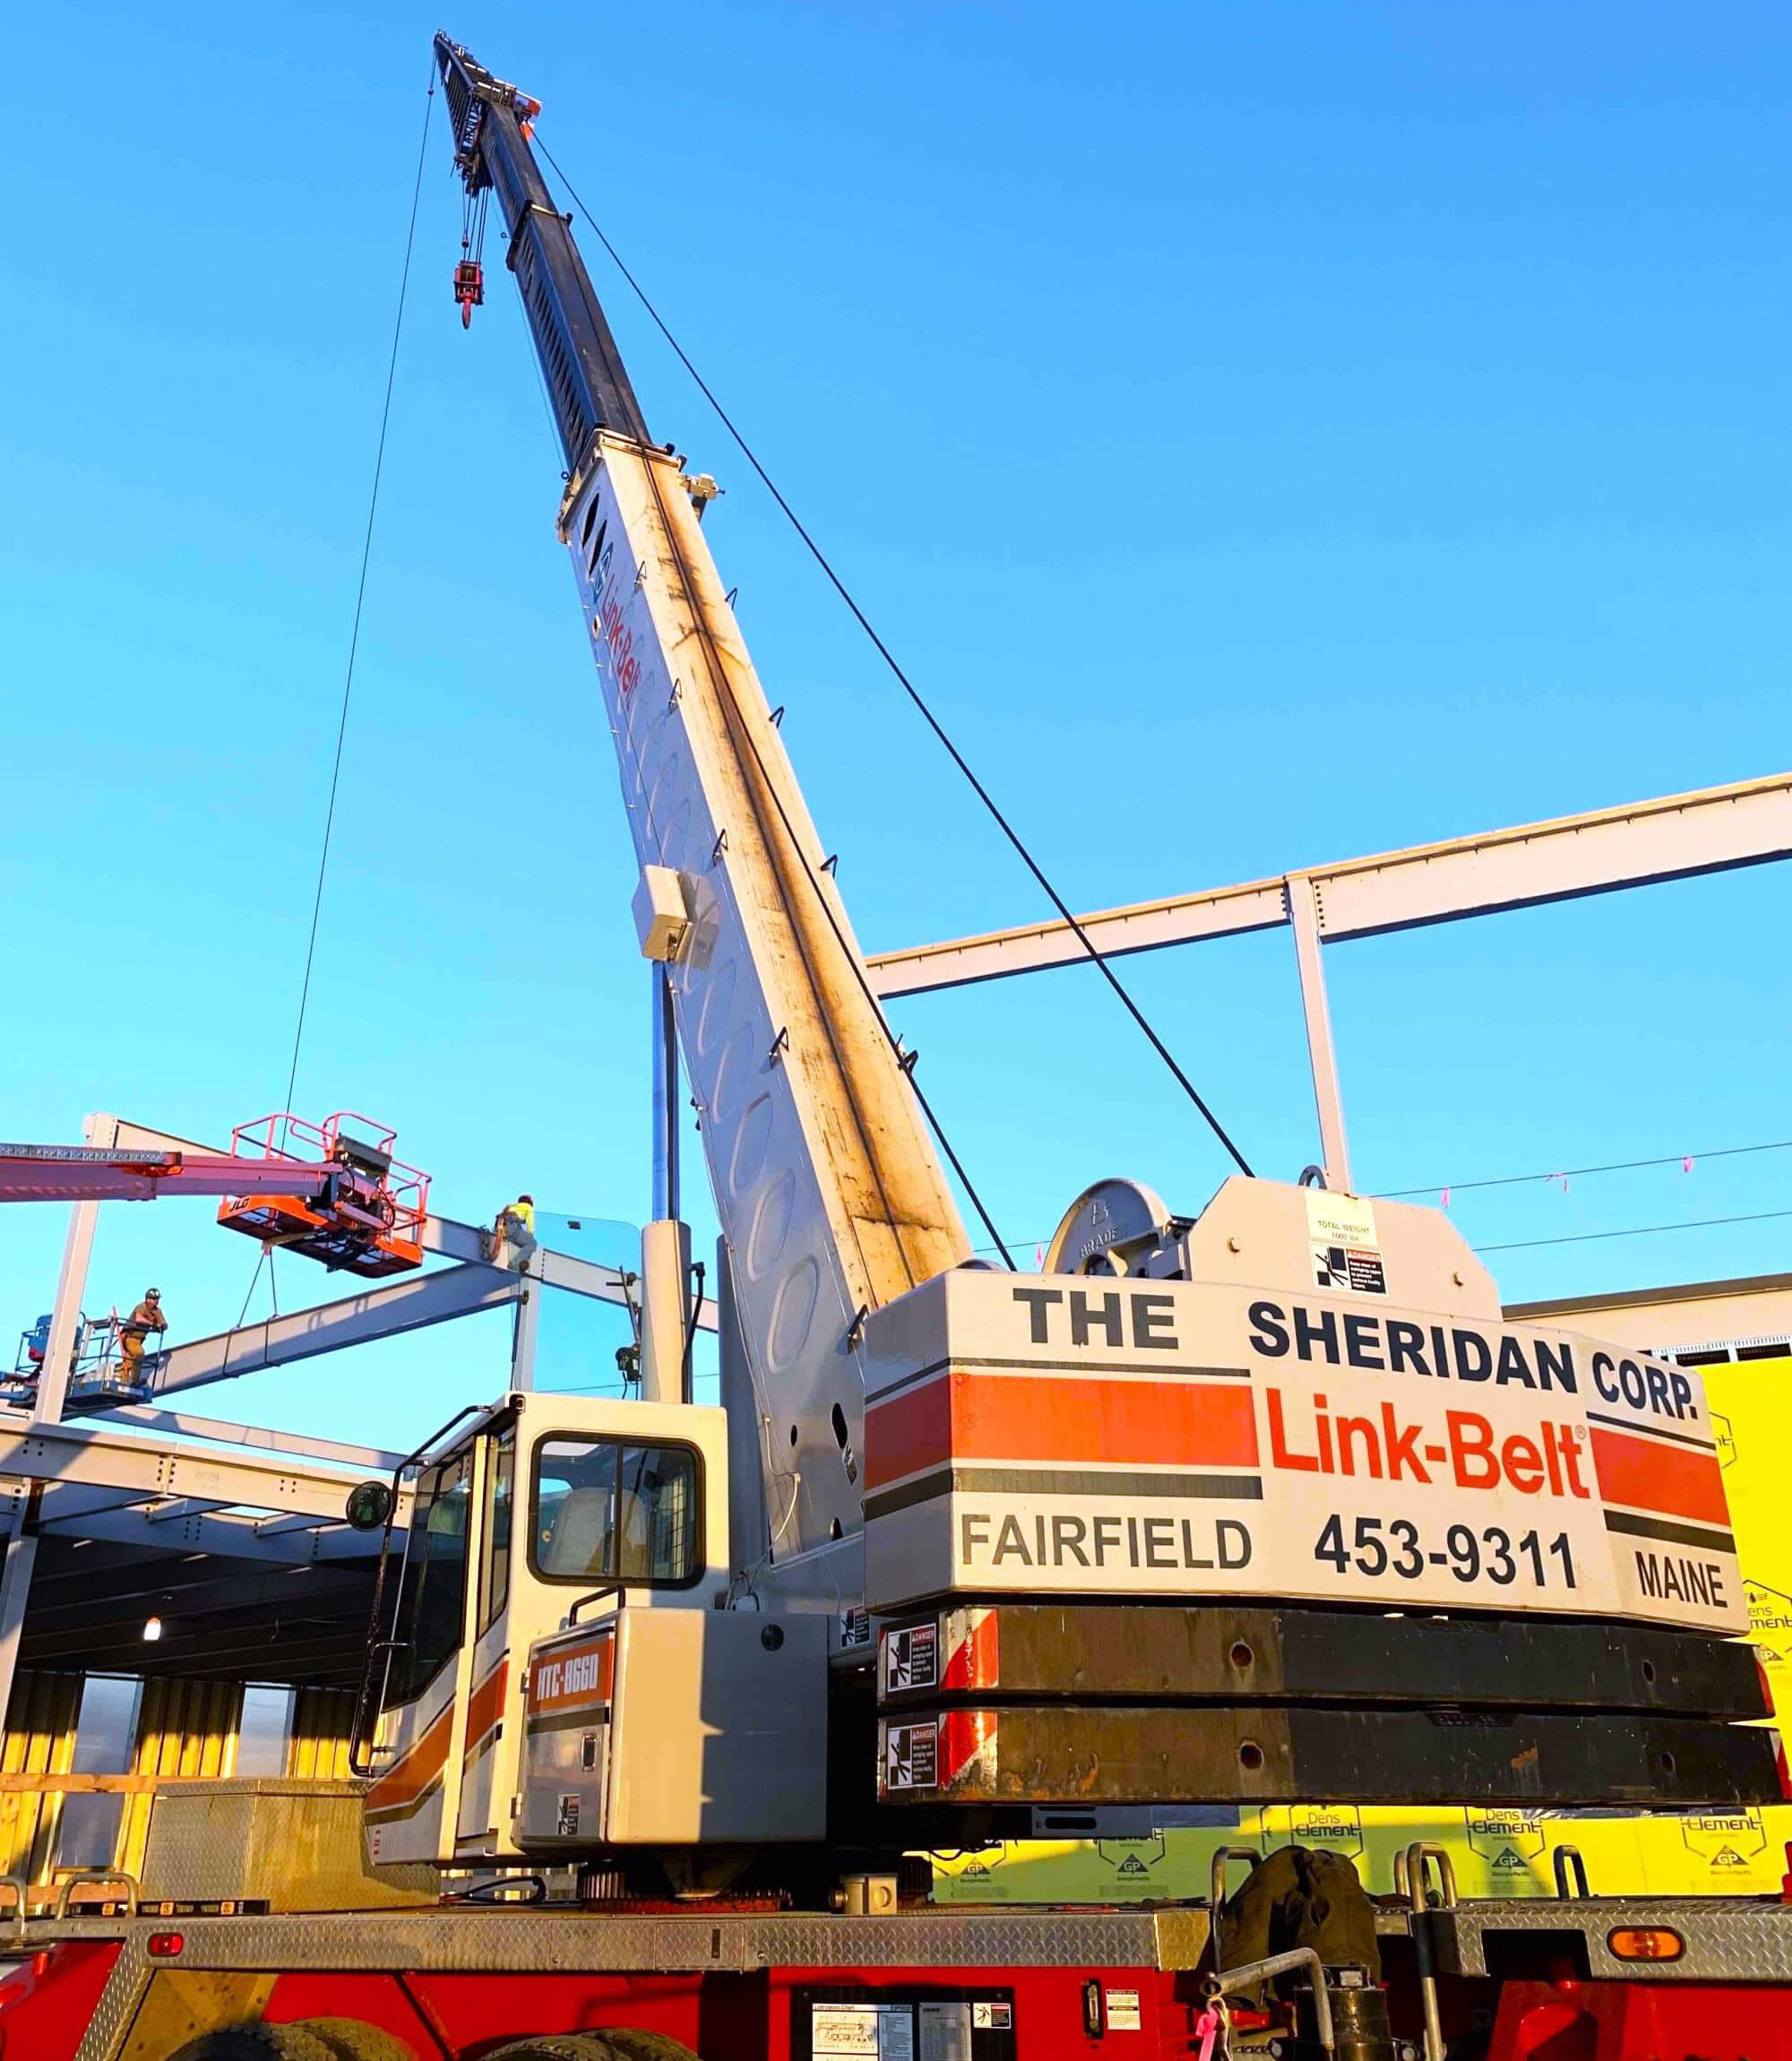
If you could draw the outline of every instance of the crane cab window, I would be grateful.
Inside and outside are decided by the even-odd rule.
[[[478,1633],[481,1637],[503,1611],[507,1601],[512,1531],[513,1482],[515,1453],[515,1425],[512,1423],[494,1443],[487,1471],[485,1530],[478,1623]]]
[[[684,1587],[698,1581],[701,1574],[702,1462],[694,1448],[678,1444],[615,1441],[560,1436],[545,1439],[535,1449],[530,1505],[530,1561],[536,1574],[547,1581],[586,1583],[609,1582],[644,1586]]]
[[[461,1643],[466,1596],[468,1525],[473,1458],[470,1447],[426,1470],[418,1480],[407,1546],[396,1634],[398,1641],[384,1699],[388,1705],[409,1701],[421,1691]]]

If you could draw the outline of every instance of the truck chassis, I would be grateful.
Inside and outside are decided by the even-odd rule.
[[[164,2061],[212,2026],[349,2019],[401,2041],[421,2061],[480,2061],[516,2038],[629,2029],[680,2042],[706,2061],[820,2061],[848,2049],[839,2032],[880,2006],[902,2026],[864,2051],[933,2061],[1045,2061],[1084,2054],[1160,2061],[1197,2052],[1210,1937],[1207,1907],[914,1910],[886,1917],[713,1910],[691,1915],[457,1904],[410,1911],[172,1917],[120,1914],[30,1921],[13,1974],[0,1983],[0,2051],[7,2061]],[[1549,1899],[1478,1901],[1378,1916],[1390,2018],[1399,2045],[1424,2052],[1429,1997],[1451,2061],[1787,2061],[1792,2039],[1792,1904],[1745,1899]],[[1613,1948],[1626,1936],[1678,1953],[1642,1966]],[[1323,2051],[1307,2034],[1279,2036],[1284,2061]],[[1234,2034],[1235,2050],[1263,2046],[1271,2032]],[[1339,2055],[1362,2052],[1339,2027]]]

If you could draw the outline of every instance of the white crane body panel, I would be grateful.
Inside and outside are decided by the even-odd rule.
[[[650,447],[599,432],[590,465],[572,479],[561,513],[617,752],[625,806],[640,863],[677,875],[691,921],[679,954],[667,965],[683,1055],[693,1085],[718,1214],[730,1252],[737,1317],[757,1403],[768,1505],[779,1512],[780,1557],[857,1534],[861,1509],[853,1457],[861,1436],[862,1385],[856,1360],[857,1317],[969,1257],[969,1242],[870,988],[850,925],[674,460]]]
[[[1197,1220],[1189,1242],[1196,1280],[955,1271],[873,1315],[866,1327],[866,1585],[873,1611],[893,1611],[952,1594],[1150,1599],[1284,1598],[1404,1608],[1508,1610],[1634,1618],[1719,1634],[1745,1634],[1748,1617],[1711,1425],[1698,1374],[1542,1326],[1505,1323],[1486,1272],[1441,1213],[1234,1177]],[[1342,1263],[1312,1231],[1342,1214],[1360,1228]]]

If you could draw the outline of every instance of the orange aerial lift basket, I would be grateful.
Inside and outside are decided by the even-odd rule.
[[[422,1229],[427,1212],[429,1176],[397,1161],[391,1153],[396,1133],[351,1111],[332,1113],[319,1125],[281,1111],[237,1127],[232,1137],[232,1154],[267,1163],[266,1188],[226,1199],[220,1207],[219,1222],[269,1245],[315,1258],[330,1268],[375,1279],[418,1267],[423,1259]],[[281,1170],[323,1160],[330,1170],[320,1185],[314,1172],[282,1186]]]

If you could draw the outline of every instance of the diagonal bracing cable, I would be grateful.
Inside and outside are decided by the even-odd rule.
[[[788,501],[553,157],[537,130],[534,143],[640,303],[708,401],[726,430],[931,730],[1104,979],[1240,1170],[1248,1176],[1252,1169],[1240,1151],[1074,914],[893,655],[834,567]]]

